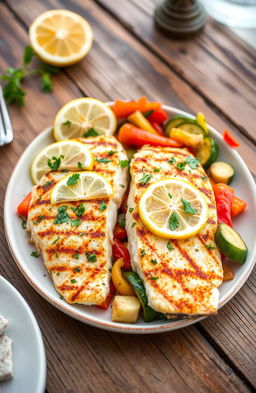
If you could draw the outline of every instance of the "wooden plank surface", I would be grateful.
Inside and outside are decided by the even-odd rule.
[[[49,393],[70,392],[132,391],[137,392],[149,391],[196,392],[245,392],[250,391],[255,380],[255,358],[252,350],[255,346],[255,340],[253,336],[255,283],[255,275],[250,279],[236,298],[223,308],[217,317],[207,319],[200,328],[190,327],[178,332],[167,333],[155,336],[133,337],[110,333],[89,327],[70,318],[56,310],[40,297],[26,282],[19,272],[7,249],[2,228],[1,230],[0,272],[12,282],[26,298],[34,311],[42,329],[46,345],[48,365],[48,377],[47,388]],[[135,97],[145,94],[152,98],[157,98],[164,102],[192,111],[203,110],[212,124],[221,129],[234,124],[234,120],[211,105],[175,71],[146,48],[124,28],[103,10],[92,2],[82,1],[74,3],[53,1],[44,2],[34,1],[32,8],[30,0],[18,2],[12,1],[7,2],[12,12],[4,5],[0,6],[0,24],[1,50],[0,67],[2,71],[8,65],[17,66],[27,39],[24,26],[28,26],[33,18],[47,8],[67,7],[86,16],[92,25],[95,35],[95,43],[89,56],[78,65],[67,69],[55,78],[53,95],[45,95],[39,92],[38,83],[32,80],[25,85],[28,91],[27,103],[24,109],[10,108],[15,131],[15,140],[12,145],[1,148],[0,167],[6,166],[0,188],[2,201],[7,182],[14,164],[25,147],[43,128],[51,123],[57,109],[65,102],[84,93],[102,99]],[[255,170],[255,146],[241,134],[242,147],[241,151],[251,169]],[[13,13],[17,13],[19,20]]]

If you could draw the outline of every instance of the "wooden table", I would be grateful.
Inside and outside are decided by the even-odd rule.
[[[228,127],[241,143],[240,152],[253,174],[256,175],[255,155],[256,149],[256,60],[255,51],[249,47],[227,28],[209,20],[203,33],[192,40],[186,42],[169,40],[154,29],[152,15],[157,0],[120,0],[114,1],[64,0],[30,1],[5,0],[0,6],[0,67],[3,72],[7,66],[17,67],[20,63],[24,46],[28,43],[27,28],[36,16],[47,9],[56,8],[68,8],[86,17],[92,26],[94,33],[94,44],[90,53],[80,64],[65,69],[54,78],[54,91],[51,95],[40,92],[38,82],[32,78],[24,84],[27,91],[26,105],[21,110],[13,105],[10,109],[15,135],[14,143],[0,149],[1,188],[1,201],[3,201],[6,185],[17,160],[28,144],[47,126],[52,124],[56,111],[66,102],[79,96],[92,96],[102,100],[122,98],[136,98],[142,95],[193,112],[202,111],[213,126],[220,130]],[[253,391],[256,385],[255,292],[256,275],[254,270],[247,282],[233,300],[223,307],[218,314],[184,330],[155,335],[133,336],[112,333],[88,326],[69,317],[54,308],[36,293],[19,271],[11,256],[6,243],[3,226],[1,227],[0,273],[18,289],[28,302],[36,316],[43,333],[47,357],[47,392],[51,393],[172,392],[178,393],[191,392],[214,392],[229,393]]]

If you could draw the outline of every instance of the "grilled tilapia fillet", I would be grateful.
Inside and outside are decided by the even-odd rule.
[[[109,286],[112,249],[111,245],[117,212],[127,185],[127,169],[121,169],[119,161],[128,159],[126,154],[119,142],[113,137],[100,136],[95,138],[80,139],[80,141],[87,145],[94,155],[95,160],[94,171],[103,176],[110,182],[114,190],[114,197],[96,200],[63,203],[51,206],[50,201],[51,190],[56,182],[67,173],[55,172],[50,172],[42,178],[40,184],[34,187],[32,191],[32,197],[28,217],[28,228],[31,232],[31,237],[42,256],[45,265],[53,280],[55,286],[60,295],[69,303],[79,303],[88,305],[95,304],[101,304],[107,297],[109,290]],[[64,216],[68,215],[66,222],[60,223],[58,219],[60,210],[64,210]],[[85,209],[84,213],[80,215],[78,207],[81,203]],[[60,209],[61,205],[66,207]],[[102,201],[106,204],[101,205]]]
[[[184,162],[187,156],[193,157],[186,149],[164,148],[146,146],[136,153],[131,163],[131,171],[132,181],[128,201],[128,206],[126,218],[126,228],[128,235],[128,246],[131,256],[133,270],[137,271],[144,283],[149,304],[155,310],[167,314],[207,315],[217,311],[219,296],[219,292],[217,288],[221,285],[223,278],[222,266],[219,252],[215,245],[214,236],[217,226],[216,206],[211,184],[200,164],[195,170],[187,164],[184,170],[177,169],[176,165],[180,162]],[[171,240],[172,250],[167,248],[168,240],[159,238],[150,232],[142,223],[139,217],[138,204],[141,196],[149,184],[167,177],[176,177],[190,182],[205,195],[209,210],[207,222],[198,235],[184,240]],[[146,185],[141,185],[140,180],[145,172],[153,176]],[[176,160],[172,165],[169,161],[172,156]],[[157,264],[152,264],[152,259],[157,260]],[[207,244],[215,248],[207,248]]]

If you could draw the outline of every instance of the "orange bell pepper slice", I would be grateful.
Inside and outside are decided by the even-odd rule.
[[[235,217],[244,211],[247,205],[247,203],[239,198],[235,196],[234,196],[231,207],[231,217]]]
[[[117,118],[121,118],[129,116],[131,114],[137,110],[144,112],[151,110],[155,110],[160,108],[161,104],[158,102],[148,102],[146,97],[142,97],[135,101],[128,101],[116,100],[114,104],[111,109],[115,114]]]

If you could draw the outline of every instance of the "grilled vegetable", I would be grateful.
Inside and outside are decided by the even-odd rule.
[[[165,124],[164,129],[166,135],[169,136],[170,132],[171,132],[172,128],[177,128],[179,124],[181,124],[187,119],[189,119],[186,116],[178,115],[176,116],[175,116],[171,119]]]
[[[112,280],[115,287],[120,294],[130,296],[134,295],[133,287],[129,284],[129,283],[122,275],[121,269],[124,265],[123,259],[119,258],[114,264],[112,270]]]
[[[204,116],[201,112],[199,112],[196,117],[196,120],[199,125],[204,129],[206,135],[210,134],[209,133],[208,128],[205,117]]]
[[[228,130],[224,130],[223,137],[224,141],[230,146],[234,148],[237,147],[241,146],[240,145],[236,140],[230,133]]]
[[[219,148],[217,144],[213,138],[209,137],[205,137],[202,143],[197,151],[196,156],[200,161],[201,165],[203,165],[205,169],[206,168],[210,166],[217,159],[219,152]]]
[[[116,322],[131,323],[135,323],[137,320],[139,315],[140,307],[140,303],[136,296],[115,296],[114,300],[112,304],[112,321]]]
[[[215,236],[215,240],[218,247],[223,254],[231,260],[238,263],[243,264],[246,259],[248,250],[246,245],[239,234],[232,228],[225,223],[221,223],[218,227]]]
[[[203,136],[198,134],[193,134],[189,132],[183,130],[179,128],[174,128],[171,130],[170,137],[173,139],[179,142],[184,144],[186,146],[190,146],[194,148],[199,147],[203,140]]]
[[[161,104],[157,102],[148,102],[146,97],[142,97],[135,101],[126,101],[116,100],[114,104],[111,108],[115,114],[117,118],[120,118],[129,116],[129,115],[137,110],[144,112],[152,110],[156,110],[160,108]]]
[[[231,210],[231,217],[234,217],[238,215],[242,212],[243,212],[247,205],[247,203],[239,198],[235,196],[234,197],[232,201]]]
[[[130,115],[127,120],[131,123],[140,128],[153,134],[157,134],[157,132],[153,127],[146,117],[144,117],[142,113],[140,111],[136,111]]]
[[[124,276],[129,282],[132,286],[142,306],[143,310],[143,318],[145,322],[149,322],[158,318],[161,314],[152,309],[148,304],[147,298],[144,286],[140,278],[137,273],[133,272],[126,272],[125,271]]]
[[[154,111],[148,116],[148,120],[152,123],[156,123],[161,125],[166,121],[168,117],[166,113],[163,109],[160,108],[160,109]]]
[[[119,130],[118,138],[120,142],[125,144],[137,146],[139,147],[145,144],[149,144],[155,146],[180,147],[183,145],[178,142],[168,138],[158,135],[156,135],[136,127],[129,123],[125,123]]]
[[[234,278],[234,274],[230,267],[227,264],[223,263],[222,262],[223,272],[223,281],[233,280],[232,279]]]
[[[187,119],[187,120],[177,126],[177,128],[181,129],[189,133],[193,134],[202,135],[203,138],[206,134],[203,128],[194,120]]]
[[[223,184],[220,183],[218,184],[213,185],[213,189],[215,197],[217,209],[218,221],[220,223],[224,223],[232,227],[231,215],[231,211],[232,203],[234,196],[234,191],[230,186]]]
[[[125,229],[126,228],[124,228],[118,223],[116,223],[114,230],[114,237],[118,239],[119,240],[125,240],[127,237],[127,233]]]
[[[109,287],[109,293],[107,297],[103,303],[99,305],[95,306],[98,308],[105,310],[107,310],[111,302],[113,297],[114,297],[116,290],[116,289],[111,279]]]
[[[213,179],[216,183],[219,183],[230,184],[233,179],[235,172],[232,166],[229,164],[225,162],[217,161],[219,162],[214,162],[210,167],[210,174]]]
[[[30,193],[26,195],[26,196],[20,204],[19,204],[17,208],[17,212],[20,216],[25,217],[29,216],[28,215],[29,207],[31,199],[32,194],[30,191]]]
[[[124,268],[127,269],[131,269],[130,256],[128,249],[116,238],[114,238],[112,249],[113,257],[114,261],[119,260],[117,259],[122,258],[124,263]]]

